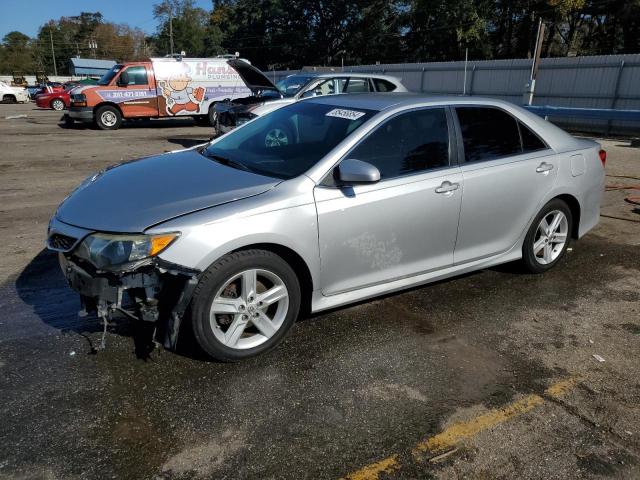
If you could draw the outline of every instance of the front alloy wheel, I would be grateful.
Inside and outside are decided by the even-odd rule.
[[[63,101],[59,99],[54,99],[51,103],[51,108],[56,111],[62,111],[65,107],[65,105]]]
[[[300,306],[301,295],[299,281],[291,266],[283,259],[272,252],[261,250],[245,250],[226,255],[209,267],[202,276],[192,300],[191,321],[195,338],[204,351],[216,359],[224,361],[236,361],[265,352],[281,342],[296,320]]]
[[[214,334],[221,343],[230,348],[239,349],[246,349],[256,347],[264,343],[275,334],[284,322],[289,307],[289,295],[285,284],[275,273],[262,269],[250,269],[235,275],[225,281],[217,293],[211,306],[211,327]]]

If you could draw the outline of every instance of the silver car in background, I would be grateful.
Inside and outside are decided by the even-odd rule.
[[[190,321],[197,341],[208,354],[221,360],[234,361],[262,353],[281,342],[301,312],[316,312],[518,259],[529,272],[542,273],[559,263],[571,238],[578,239],[598,223],[606,155],[595,142],[577,139],[542,119],[510,103],[490,99],[393,94],[323,95],[290,105],[258,118],[207,145],[121,164],[88,178],[62,203],[49,224],[48,247],[59,252],[62,267],[69,284],[81,294],[83,307],[106,319],[119,312],[157,325],[156,331],[169,349],[175,347],[182,319]],[[285,145],[265,145],[264,134],[275,125],[286,125],[294,133]]]
[[[216,104],[217,119],[216,134],[224,134],[252,119],[263,115],[306,98],[327,95],[355,93],[370,93],[407,92],[407,90],[398,78],[384,75],[360,72],[356,73],[336,72],[327,73],[302,72],[285,77],[276,83],[273,89],[264,88],[259,95],[255,95],[226,102],[220,102]],[[267,133],[268,142],[281,144],[288,141],[293,132],[281,124]],[[265,77],[261,83],[271,82]]]

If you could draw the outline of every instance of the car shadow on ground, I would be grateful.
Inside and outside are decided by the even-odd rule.
[[[100,344],[100,336],[93,335],[103,331],[102,321],[94,316],[79,317],[78,313],[81,307],[79,297],[67,284],[59,267],[57,254],[43,248],[22,271],[15,280],[2,287],[2,301],[6,303],[5,312],[11,320],[10,330],[4,333],[11,338],[18,338],[40,333],[49,334],[53,331],[72,332],[85,338],[88,345],[87,354],[97,354]],[[138,359],[147,360],[156,347],[153,341],[155,324],[139,321],[133,321],[123,317],[109,323],[108,333],[131,338],[134,344],[134,353]],[[181,330],[177,349],[175,353],[197,360],[203,360],[207,358],[196,345],[186,321]]]
[[[200,136],[196,138],[190,137],[176,137],[166,139],[170,143],[179,145],[185,148],[190,148],[210,142],[210,138],[205,138]]]
[[[161,118],[159,119],[134,119],[124,120],[120,128],[123,129],[150,128],[178,128],[187,127],[203,129],[213,129],[208,125],[203,125],[190,118]],[[64,117],[59,120],[58,127],[64,129],[89,129],[96,128],[91,123],[79,122],[65,122]]]

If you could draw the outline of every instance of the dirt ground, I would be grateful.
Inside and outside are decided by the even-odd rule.
[[[155,350],[147,360],[137,358],[137,327],[124,322],[108,332],[108,350],[94,353],[101,334],[98,322],[77,319],[78,299],[66,286],[53,255],[44,250],[46,226],[58,203],[87,175],[119,161],[194,145],[209,138],[211,130],[186,120],[137,122],[114,132],[58,126],[59,113],[37,110],[31,105],[0,105],[0,440],[0,479],[27,478],[288,479],[407,479],[420,478],[527,479],[640,478],[640,208],[624,202],[631,190],[606,191],[600,225],[577,243],[554,270],[539,276],[522,274],[510,264],[301,320],[283,345],[271,353],[239,364],[220,364],[203,359],[187,336],[177,352]],[[608,154],[608,185],[640,185],[640,149],[624,139],[601,140]]]

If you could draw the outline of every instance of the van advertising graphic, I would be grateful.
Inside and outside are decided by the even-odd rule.
[[[104,100],[116,103],[120,103],[138,100],[155,98],[156,92],[147,88],[148,89],[138,89],[116,90],[97,90],[98,95]]]
[[[160,62],[154,62],[154,68],[157,84],[157,92],[160,109],[164,109],[168,115],[182,115],[207,114],[210,103],[214,101],[246,94],[250,92],[236,71],[227,64],[219,62],[200,61]]]

